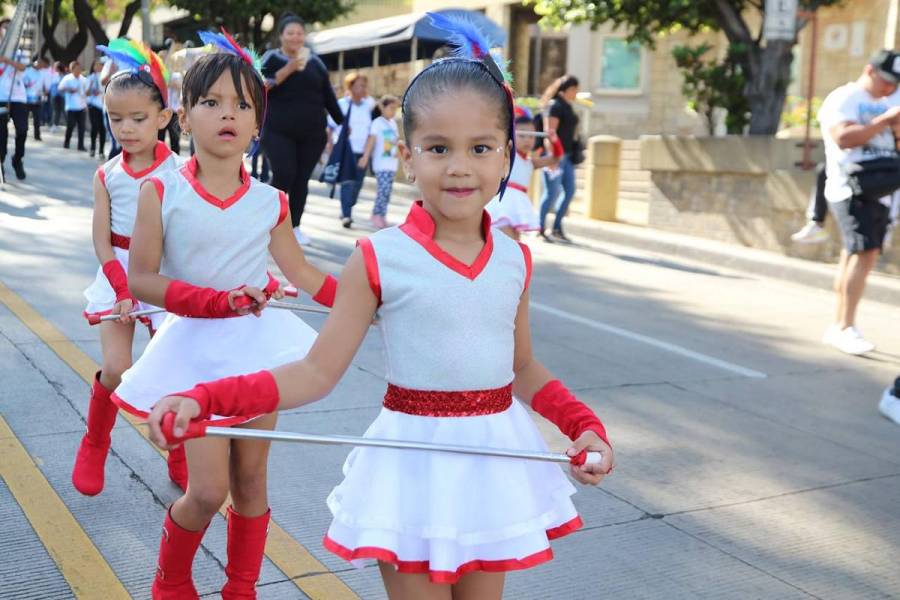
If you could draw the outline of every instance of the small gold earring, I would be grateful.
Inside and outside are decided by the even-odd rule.
[[[407,181],[410,183],[415,183],[416,178],[414,173],[411,173],[407,172],[406,175]]]

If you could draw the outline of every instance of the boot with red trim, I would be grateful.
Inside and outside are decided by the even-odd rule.
[[[196,600],[198,595],[192,579],[192,565],[194,557],[205,533],[206,527],[199,531],[190,531],[183,528],[172,519],[170,507],[165,518],[160,545],[158,565],[151,592],[152,600]]]
[[[73,486],[81,493],[88,496],[98,495],[103,489],[105,465],[111,442],[110,434],[115,423],[119,408],[110,400],[111,390],[106,389],[100,382],[100,371],[95,376],[92,388],[87,418],[87,430],[78,449],[72,475]]]
[[[167,458],[168,471],[170,479],[184,491],[186,491],[188,482],[188,468],[186,458],[184,445],[183,444],[169,451]]]
[[[229,507],[228,512],[227,565],[225,570],[228,580],[221,591],[222,600],[256,600],[256,584],[259,579],[270,518],[271,510],[258,517],[244,517]]]

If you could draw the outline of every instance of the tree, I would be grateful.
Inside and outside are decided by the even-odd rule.
[[[725,121],[727,134],[742,134],[748,122],[749,106],[744,92],[746,80],[739,65],[740,56],[747,51],[742,45],[730,45],[726,57],[722,60],[703,60],[704,55],[713,48],[709,43],[703,43],[696,47],[678,46],[673,49],[672,54],[683,76],[682,92],[687,99],[689,107],[705,117],[711,134],[714,130],[714,109],[723,108],[727,110]]]
[[[48,50],[53,59],[67,63],[77,58],[88,44],[89,36],[97,44],[108,44],[109,40],[99,19],[113,20],[121,17],[122,22],[117,36],[123,36],[128,30],[134,17],[140,9],[141,0],[131,0],[126,3],[122,2],[98,0],[74,0],[65,3],[61,0],[53,0],[45,4],[44,18],[42,25],[43,44],[40,54],[45,54]],[[59,23],[75,21],[78,28],[70,40],[64,45],[59,43],[54,36]]]
[[[256,48],[262,48],[264,44],[262,21],[268,14],[277,19],[286,12],[295,14],[309,24],[318,23],[327,23],[351,11],[355,4],[355,0],[215,0],[170,0],[171,5],[191,12],[198,25],[205,26],[224,27],[239,37],[243,43],[250,43]]]
[[[745,80],[744,92],[750,111],[750,134],[773,135],[777,130],[789,83],[793,48],[797,40],[765,40],[762,24],[765,14],[765,0],[527,0],[534,4],[536,13],[543,17],[542,22],[558,28],[566,24],[589,23],[595,28],[602,22],[624,27],[630,40],[639,42],[651,48],[655,47],[654,39],[658,35],[680,30],[693,34],[705,31],[719,31],[724,33],[731,47],[739,46],[747,50],[736,59]],[[803,16],[798,21],[798,32],[805,26],[811,14],[821,7],[837,4],[841,0],[799,0]],[[761,23],[755,33],[749,21]]]

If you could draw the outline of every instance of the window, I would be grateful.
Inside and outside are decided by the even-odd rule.
[[[603,40],[601,60],[600,89],[608,91],[640,91],[642,76],[642,54],[640,44],[634,42],[630,43],[620,38],[607,38]]]

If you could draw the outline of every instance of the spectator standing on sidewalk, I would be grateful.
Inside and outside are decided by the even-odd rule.
[[[63,125],[65,121],[65,98],[63,92],[59,90],[59,84],[66,73],[66,68],[60,61],[56,61],[53,65],[49,91],[52,111],[51,130],[55,130],[58,127]]]
[[[373,171],[376,178],[377,188],[371,223],[376,230],[388,227],[386,216],[394,179],[399,165],[398,151],[399,132],[395,117],[401,101],[396,96],[384,95],[373,112],[374,119],[371,125],[364,153],[358,162],[358,168],[364,170],[371,157]]]
[[[268,108],[261,136],[261,145],[272,169],[271,185],[288,193],[292,227],[296,238],[303,246],[310,243],[309,237],[299,231],[308,193],[308,181],[326,146],[326,110],[337,122],[344,122],[324,63],[305,46],[305,24],[299,17],[287,13],[278,22],[279,47],[266,53],[262,60],[262,72],[268,87]]]
[[[352,224],[352,210],[358,199],[368,165],[362,162],[373,119],[372,112],[375,106],[375,100],[368,95],[368,80],[366,76],[353,70],[345,76],[344,83],[346,93],[338,102],[342,116],[349,114],[349,122],[341,126],[331,120],[329,124],[333,132],[332,142],[337,144],[342,126],[349,126],[349,141],[357,168],[355,179],[340,182],[341,221],[343,228],[350,228]]]
[[[900,54],[885,50],[876,54],[865,67],[859,79],[834,90],[825,99],[818,115],[826,154],[826,172],[825,197],[841,233],[844,245],[835,282],[838,303],[835,322],[827,329],[823,341],[846,353],[858,355],[873,350],[876,346],[864,338],[856,326],[857,307],[862,297],[867,278],[879,257],[888,230],[891,193],[900,187],[900,168],[895,131],[900,125],[900,106],[890,106],[887,98],[896,91],[900,75]],[[877,178],[878,185],[873,185],[873,177]]]
[[[583,148],[577,136],[579,120],[572,106],[576,98],[579,87],[579,81],[574,75],[564,75],[548,87],[541,100],[545,111],[543,131],[556,133],[562,143],[564,154],[558,165],[552,169],[544,169],[543,176],[544,190],[540,207],[540,236],[546,241],[557,241],[570,242],[563,230],[563,221],[576,191],[575,166],[583,160]],[[556,215],[549,238],[545,231],[547,215],[554,206]]]
[[[5,109],[0,116],[0,167],[1,169],[7,153],[9,120],[12,120],[15,131],[14,153],[12,157],[11,163],[18,179],[23,180],[26,176],[23,164],[28,124],[28,107],[24,73],[27,66],[24,62],[24,57],[18,56],[16,61],[0,56],[0,103]]]
[[[50,91],[53,84],[53,77],[54,69],[47,60],[43,58],[38,58],[38,67],[41,74],[42,82],[42,96],[40,117],[42,126],[51,126],[52,122],[52,102],[50,96]]]
[[[66,120],[66,128],[64,142],[64,147],[69,148],[73,130],[77,125],[78,141],[78,151],[87,151],[84,144],[87,102],[87,93],[88,85],[87,80],[82,73],[81,65],[74,60],[69,66],[69,73],[60,81],[59,88],[65,98]]]
[[[43,92],[43,78],[36,60],[29,64],[26,68],[23,75],[27,101],[28,111],[32,116],[33,127],[34,131],[33,136],[36,141],[41,141],[41,134],[40,130],[41,122],[41,100]]]
[[[87,78],[87,101],[90,126],[90,156],[94,157],[98,149],[97,143],[99,140],[99,147],[100,159],[104,158],[106,141],[106,125],[104,117],[104,92],[105,88],[100,81],[100,74],[103,68],[103,63],[95,61],[90,74]]]

